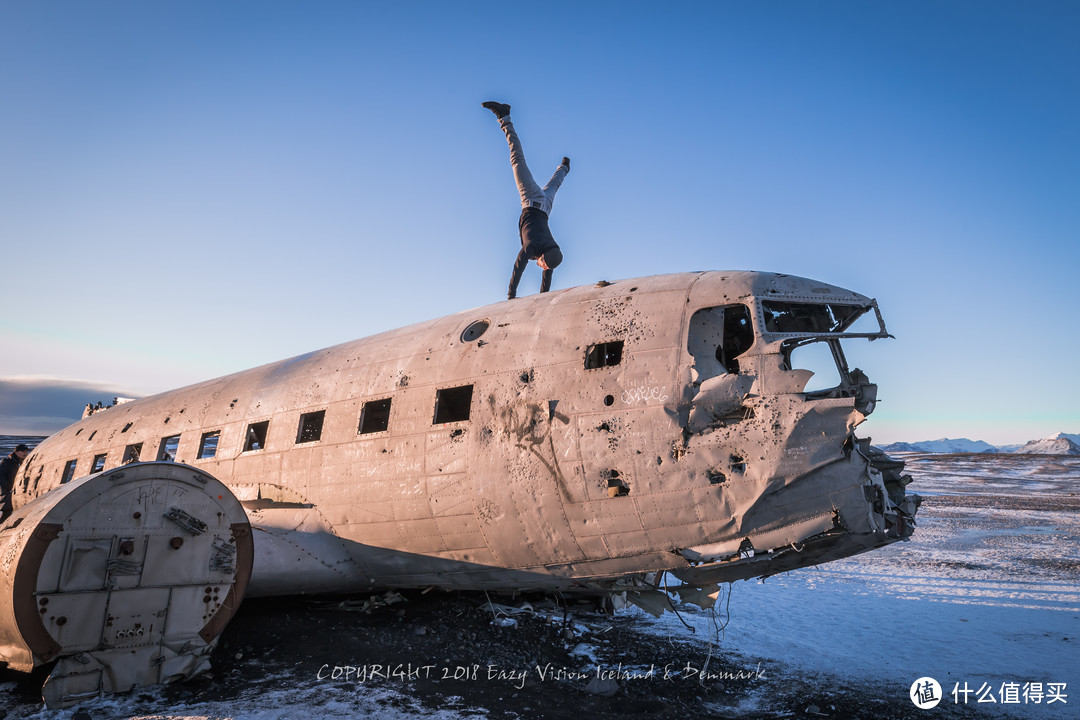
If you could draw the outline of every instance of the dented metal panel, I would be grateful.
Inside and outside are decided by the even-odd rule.
[[[97,412],[42,443],[23,465],[17,502],[25,504],[59,486],[70,461],[82,469],[103,452],[110,469],[133,443],[158,449],[165,438],[179,435],[174,457],[220,479],[243,502],[255,530],[255,561],[251,589],[258,594],[436,585],[459,588],[553,588],[602,593],[655,589],[656,572],[668,571],[708,593],[710,583],[766,575],[842,557],[906,538],[913,530],[918,497],[905,495],[902,465],[875,454],[853,432],[873,410],[878,392],[864,371],[846,366],[843,345],[889,337],[875,302],[866,296],[805,278],[758,272],[705,272],[622,280],[497,303]],[[838,380],[825,387],[807,389],[815,373],[797,365],[805,346],[823,349]],[[363,420],[367,402],[380,413],[377,420]],[[321,418],[317,434],[304,418]],[[104,552],[90,544],[86,557]]]
[[[172,463],[144,463],[85,477],[63,485],[19,508],[0,532],[0,598],[0,654],[9,665],[20,670],[57,660],[43,693],[51,706],[62,707],[102,691],[120,691],[196,674],[207,668],[212,643],[238,607],[250,573],[252,550],[250,527],[240,505],[222,484],[190,467]]]

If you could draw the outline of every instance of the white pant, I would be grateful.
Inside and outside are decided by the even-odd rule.
[[[569,168],[561,163],[545,187],[540,188],[534,179],[526,163],[521,143],[509,115],[500,119],[499,123],[506,135],[510,151],[510,157],[515,179],[521,198],[522,208],[535,207],[550,215],[555,195],[567,174]]]

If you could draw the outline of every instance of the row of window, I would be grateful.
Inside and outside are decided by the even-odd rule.
[[[473,385],[436,390],[436,402],[433,425],[465,421],[470,417]],[[362,406],[357,433],[362,435],[388,431],[392,397],[365,402]],[[301,414],[297,430],[296,444],[320,441],[325,415],[325,409]],[[270,421],[266,420],[249,424],[245,436],[243,452],[262,450],[265,446]],[[216,456],[221,434],[220,429],[202,433],[196,456],[199,460],[212,458]],[[176,456],[181,436],[177,434],[160,440],[156,459],[160,461],[172,461]],[[143,442],[126,446],[121,463],[125,465],[140,460],[143,450]],[[74,478],[78,460],[71,460],[66,463],[60,483],[66,483]],[[94,455],[89,474],[100,472],[104,469],[108,453]]]
[[[473,385],[437,389],[433,424],[438,425],[469,420],[470,415]],[[365,402],[362,406],[357,433],[362,435],[387,431],[389,426],[392,397]],[[592,369],[620,365],[622,357],[623,340],[589,345],[585,358],[585,369]],[[295,443],[300,444],[320,441],[326,410],[318,410],[300,415]],[[255,451],[264,449],[270,420],[249,424],[245,436],[243,452]],[[215,457],[220,439],[220,429],[202,433],[196,457],[200,460]],[[181,435],[174,435],[161,439],[155,460],[168,461],[175,459]],[[126,446],[121,464],[125,465],[140,460],[143,450],[143,442]],[[90,475],[104,470],[108,453],[94,455]],[[65,467],[60,483],[68,483],[75,475],[77,460],[69,460]],[[121,432],[127,432],[133,423],[127,423]],[[93,440],[96,430],[88,439]]]

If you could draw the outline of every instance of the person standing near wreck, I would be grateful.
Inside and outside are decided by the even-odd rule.
[[[29,453],[29,448],[23,444],[19,444],[9,456],[0,461],[0,523],[4,522],[13,512],[12,494],[18,468]]]
[[[509,286],[508,299],[515,298],[519,282],[529,260],[536,260],[543,271],[540,293],[547,292],[550,287],[553,269],[562,262],[562,254],[549,229],[548,220],[555,195],[569,171],[570,162],[568,157],[563,157],[562,162],[546,185],[542,189],[535,181],[526,163],[521,143],[510,118],[510,105],[488,100],[481,105],[495,114],[508,142],[513,173],[521,197],[522,211],[519,221],[519,233],[522,245],[514,266]]]

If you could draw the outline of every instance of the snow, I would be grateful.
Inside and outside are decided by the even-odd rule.
[[[739,582],[729,587],[712,613],[687,605],[656,619],[633,607],[623,612],[633,616],[640,632],[652,639],[716,640],[716,651],[737,659],[747,672],[761,672],[765,679],[735,706],[716,705],[702,709],[737,715],[767,710],[777,691],[798,682],[859,684],[872,696],[906,699],[911,684],[920,677],[935,677],[945,694],[936,716],[957,710],[952,689],[987,687],[997,700],[1004,684],[1065,683],[1065,703],[978,704],[974,693],[968,698],[976,717],[993,717],[1000,711],[1013,717],[1080,718],[1080,530],[1080,458],[1003,455],[953,456],[908,456],[908,469],[916,479],[908,490],[926,495],[913,539],[859,556],[770,578],[765,582]],[[349,687],[314,682],[300,686],[283,676],[279,690],[256,685],[229,702],[193,702],[169,706],[160,689],[94,700],[82,706],[93,718],[274,720],[309,716],[455,719],[484,717],[497,708],[478,708],[460,700],[437,710],[425,706],[403,685]],[[5,720],[67,720],[72,712],[17,708]],[[597,646],[581,642],[571,653],[585,665],[597,663]],[[683,621],[696,629],[691,636]]]
[[[408,720],[419,717],[435,720],[455,720],[479,717],[476,710],[459,711],[455,709],[433,711],[420,705],[405,694],[389,689],[365,686],[362,692],[348,693],[328,693],[322,685],[305,688],[292,687],[270,692],[246,693],[229,702],[184,703],[146,714],[133,709],[138,703],[127,696],[113,696],[98,699],[80,706],[95,720],[124,718],[128,720],[290,720],[314,716],[331,717],[375,718],[390,720]],[[73,710],[53,711],[43,709],[35,713],[8,715],[4,720],[67,720],[73,716]]]
[[[1019,444],[994,446],[984,441],[961,438],[954,439],[944,438],[936,440],[913,442],[896,442],[880,447],[887,452],[974,453],[1066,454],[1080,454],[1080,435],[1060,432],[1052,436]]]
[[[997,448],[982,440],[975,441],[965,438],[952,439],[946,438],[912,443],[894,443],[881,448],[886,451],[908,452],[959,453],[992,453],[999,452]]]
[[[1080,525],[1074,491],[1080,476],[1080,460],[1023,459],[1012,462],[981,462],[978,475],[963,460],[924,458],[918,467],[908,466],[916,478],[908,492],[922,492],[924,486],[938,494],[921,508],[914,538],[864,555],[755,582],[737,583],[716,610],[727,622],[722,634],[722,648],[765,660],[767,671],[783,676],[795,672],[864,680],[896,693],[924,675],[937,679],[951,704],[954,685],[966,683],[973,690],[988,682],[996,698],[1003,683],[1067,683],[1066,703],[994,705],[1025,717],[1080,717]],[[715,635],[710,614],[683,605],[682,615],[704,639]],[[649,624],[652,632],[668,636],[682,630],[681,620],[667,615]],[[1049,500],[1045,511],[1029,507],[1032,499]],[[1072,500],[1069,510],[1048,509],[1068,498]]]
[[[1080,455],[1080,444],[1070,438],[1077,437],[1067,435],[1059,432],[1057,435],[1039,440],[1032,441],[1015,451],[1020,454],[1076,455]]]

